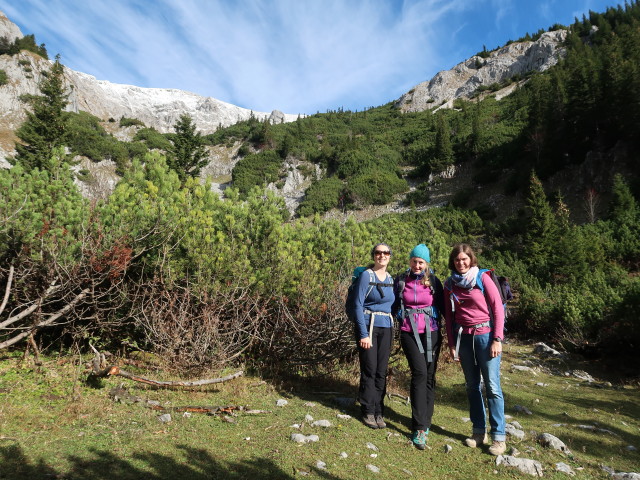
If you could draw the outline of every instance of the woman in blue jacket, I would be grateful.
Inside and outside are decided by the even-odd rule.
[[[371,428],[385,428],[384,413],[384,398],[386,394],[386,380],[389,357],[393,338],[393,325],[391,310],[395,298],[394,293],[393,279],[387,272],[391,251],[388,245],[381,243],[372,248],[373,265],[360,275],[358,279],[355,307],[356,335],[360,364],[359,400],[364,424]]]

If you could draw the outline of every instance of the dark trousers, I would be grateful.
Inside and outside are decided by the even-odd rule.
[[[372,346],[370,349],[364,349],[358,346],[360,365],[360,373],[359,400],[361,407],[362,414],[384,415],[384,398],[386,394],[386,380],[388,364],[393,336],[393,328],[388,328],[374,327],[373,331]]]
[[[420,334],[420,338],[425,354],[420,353],[416,340],[412,332],[401,331],[400,339],[402,348],[407,358],[411,373],[410,396],[412,411],[412,430],[426,430],[430,429],[434,409],[437,363],[442,341],[442,337],[439,331],[431,331],[433,362],[427,363],[427,350],[426,333]]]

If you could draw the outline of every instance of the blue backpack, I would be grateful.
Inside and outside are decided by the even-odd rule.
[[[345,304],[345,312],[349,319],[355,320],[356,316],[355,307],[355,300],[358,293],[357,283],[360,276],[366,271],[369,275],[369,285],[364,298],[366,299],[373,289],[375,287],[389,287],[389,284],[378,282],[374,272],[368,267],[361,266],[354,269],[352,275],[351,283],[348,289]]]

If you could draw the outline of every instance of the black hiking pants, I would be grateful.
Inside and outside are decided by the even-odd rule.
[[[410,396],[412,411],[412,430],[428,430],[431,426],[432,418],[434,410],[437,362],[442,342],[442,337],[439,330],[430,332],[432,341],[432,362],[427,362],[427,349],[426,332],[419,335],[425,353],[420,353],[413,332],[401,331],[400,338],[402,348],[407,358],[411,373]]]
[[[360,373],[359,400],[362,414],[384,415],[384,398],[386,394],[386,381],[388,364],[393,336],[393,328],[374,327],[373,331],[372,346],[370,349],[364,349],[358,346],[360,365]]]

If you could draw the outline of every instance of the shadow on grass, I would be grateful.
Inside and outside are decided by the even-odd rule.
[[[25,456],[20,446],[0,446],[0,479],[15,480],[29,480],[41,478],[106,480],[116,478],[120,480],[139,479],[143,478],[152,480],[167,479],[185,479],[196,480],[227,479],[231,480],[252,479],[295,479],[295,472],[286,473],[270,460],[261,458],[243,461],[222,461],[211,456],[210,452],[181,445],[176,446],[177,454],[185,460],[150,452],[137,453],[131,460],[121,458],[110,451],[90,450],[91,458],[83,458],[71,456],[67,459],[71,466],[68,472],[57,471],[42,460],[32,461]],[[319,477],[331,480],[338,478],[321,470],[313,469]]]

